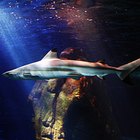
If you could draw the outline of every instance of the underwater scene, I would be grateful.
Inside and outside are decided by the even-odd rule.
[[[1,0],[0,3],[0,140],[93,140],[140,140],[140,46],[140,1],[120,0]]]

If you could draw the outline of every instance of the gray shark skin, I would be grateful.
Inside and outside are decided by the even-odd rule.
[[[103,63],[99,62],[91,62],[75,60],[64,60],[57,58],[57,54],[56,50],[51,50],[46,54],[42,60],[26,65],[23,66],[7,72],[3,73],[3,76],[15,79],[23,79],[40,80],[60,78],[69,78],[78,79],[84,76],[96,76],[102,79],[105,76],[111,74],[117,74],[120,79],[123,80],[131,74],[135,75],[135,71],[139,66],[140,68],[140,58],[132,62],[119,67],[113,67]],[[136,72],[137,75],[140,76],[140,72]]]

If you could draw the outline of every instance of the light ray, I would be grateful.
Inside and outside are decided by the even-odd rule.
[[[24,27],[24,23],[22,21],[18,22],[16,20],[18,19],[13,18],[13,16],[9,13],[11,12],[1,9],[0,10],[0,39],[3,45],[1,46],[0,47],[3,47],[2,50],[4,50],[5,55],[9,61],[9,63],[13,64],[15,66],[13,67],[18,67],[24,64],[25,63],[25,59],[26,60],[32,59],[30,57],[30,52],[27,47],[24,39],[22,36],[22,34],[26,34],[27,33]],[[33,83],[34,82],[23,81],[21,86],[24,90],[25,92],[30,90]],[[20,20],[22,20],[21,18]],[[28,94],[27,92],[26,94]]]

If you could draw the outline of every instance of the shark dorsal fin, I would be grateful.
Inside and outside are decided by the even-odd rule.
[[[57,49],[53,49],[49,51],[42,59],[42,60],[46,59],[50,59],[57,58]]]

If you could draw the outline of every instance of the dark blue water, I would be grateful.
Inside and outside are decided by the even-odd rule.
[[[49,10],[41,5],[46,1],[34,2],[32,3],[28,1],[17,2],[13,0],[13,1],[0,2],[0,74],[6,71],[20,66],[29,63],[39,60],[52,48],[58,48],[59,54],[64,48],[73,47],[83,48],[87,54],[88,59],[91,61],[101,59],[105,59],[107,64],[118,66],[131,61],[140,57],[139,40],[139,13],[138,2],[117,1],[113,0],[111,1],[107,0],[103,2],[98,0],[95,6],[88,9],[72,8],[71,12],[67,13],[65,9],[61,9],[59,5],[56,5],[56,9]],[[28,101],[28,96],[34,84],[34,81],[18,81],[7,79],[1,76],[0,77],[0,140],[35,140],[35,134],[32,119],[34,113],[31,105]],[[127,137],[135,137],[140,139],[140,112],[139,108],[140,102],[139,87],[138,85],[131,87],[123,83],[115,76],[108,76],[106,82],[106,87],[111,99],[113,107],[113,111],[123,135]],[[71,6],[66,8],[71,10]],[[77,14],[79,18],[75,17]]]
[[[59,52],[66,48],[70,43],[70,46],[76,46],[76,41],[70,33],[65,32],[67,28],[67,25],[65,21],[58,21],[54,14],[46,10],[42,10],[40,3],[20,2],[11,1],[7,2],[1,2],[0,9],[0,67],[1,65],[0,72],[1,74],[6,71],[20,66],[29,63],[42,59],[42,58],[50,49],[55,48],[59,48]],[[33,86],[34,81],[13,81],[5,78],[1,76],[0,79],[0,89],[1,93],[0,100],[0,139],[9,140],[30,140],[35,139],[35,134],[34,125],[32,121],[32,117],[34,117],[34,114],[32,106],[28,100],[28,96]]]

